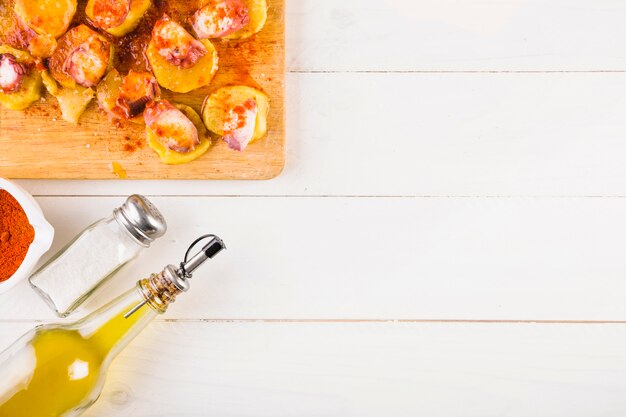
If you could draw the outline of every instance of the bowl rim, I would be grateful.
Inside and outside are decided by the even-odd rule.
[[[20,186],[8,179],[0,178],[0,190],[4,190],[14,197],[24,211],[30,223],[34,230],[34,238],[32,243],[31,243],[24,259],[14,274],[10,277],[0,283],[0,293],[7,291],[13,287],[25,278],[29,276],[39,260],[51,247],[54,236],[54,229],[44,216],[43,212],[36,200],[25,190]]]

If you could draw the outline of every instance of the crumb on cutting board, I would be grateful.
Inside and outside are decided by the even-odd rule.
[[[111,163],[111,172],[121,179],[126,179],[127,177],[127,173],[126,171],[119,162],[114,161],[112,162]]]

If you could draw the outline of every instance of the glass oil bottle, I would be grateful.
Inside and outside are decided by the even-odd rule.
[[[205,235],[192,244],[179,267],[168,265],[159,273],[138,281],[135,287],[93,313],[72,324],[53,324],[38,326],[20,338],[0,355],[0,417],[75,417],[81,414],[96,401],[102,390],[109,364],[157,315],[165,312],[169,304],[175,301],[176,296],[189,289],[189,279],[194,270],[207,260],[212,258],[224,248],[223,242],[217,236]],[[198,253],[188,260],[188,255],[195,244],[206,238],[210,239]]]

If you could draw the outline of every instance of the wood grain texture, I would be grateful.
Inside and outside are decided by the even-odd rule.
[[[207,230],[221,234],[230,248],[193,279],[191,290],[120,355],[112,367],[103,397],[85,417],[327,416],[542,417],[625,416],[626,266],[626,201],[602,196],[626,196],[624,71],[626,67],[625,3],[613,0],[345,0],[291,0],[286,3],[287,44],[287,161],[284,173],[274,181],[19,181],[38,196],[85,196],[38,198],[58,232],[53,251],[94,219],[105,215],[131,192],[189,197],[154,198],[171,221],[170,233],[104,290],[85,310],[89,311],[128,286],[139,276],[179,257],[190,238]],[[53,320],[53,315],[26,284],[0,297],[0,350],[33,325],[32,320]],[[428,320],[560,321],[556,323],[397,323],[393,319]],[[578,321],[621,321],[613,324],[585,324]]]
[[[136,192],[154,195],[266,195],[439,196],[626,196],[626,149],[624,145],[626,126],[621,120],[626,112],[626,73],[449,74],[395,73],[351,73],[311,74],[292,73],[287,75],[287,135],[293,139],[286,145],[287,161],[283,174],[274,180],[265,182],[251,181],[224,182],[178,181],[172,184],[146,181],[88,182],[71,181],[23,182],[33,193],[60,195],[126,195]]]
[[[469,324],[343,323],[268,323],[154,322],[112,363],[103,395],[83,417],[172,417],[247,416],[270,417],[371,417],[390,416],[469,417],[497,416],[518,417],[539,416],[562,417],[619,416],[626,414],[626,354],[624,348],[626,325]],[[32,323],[0,324],[0,349],[31,327]]]
[[[56,100],[47,94],[45,100],[22,112],[0,109],[0,177],[15,178],[103,179],[117,177],[110,166],[114,162],[119,163],[130,179],[267,179],[275,177],[283,170],[284,162],[284,0],[272,0],[269,4],[268,22],[262,31],[249,40],[230,42],[215,41],[220,60],[220,69],[210,86],[182,95],[165,92],[164,97],[189,105],[199,112],[204,98],[212,91],[224,85],[241,84],[255,86],[263,90],[270,96],[271,104],[267,137],[250,145],[243,153],[233,152],[222,141],[218,141],[202,158],[181,166],[169,166],[162,163],[154,151],[145,144],[145,127],[128,122],[118,126],[111,124],[93,101],[80,120],[79,126],[62,121]],[[84,7],[83,1],[78,7]]]
[[[374,71],[409,71],[622,71],[626,70],[626,56],[623,52],[626,36],[626,29],[622,18],[626,13],[626,3],[614,0],[553,0],[548,3],[542,0],[361,0],[338,2],[334,0],[296,0],[287,3],[288,23],[288,69],[294,71],[332,71],[351,72]]]
[[[273,198],[163,197],[152,199],[169,222],[169,232],[113,280],[76,318],[133,286],[136,280],[161,270],[166,264],[178,264],[191,241],[205,233],[216,233],[225,240],[227,249],[195,274],[188,294],[173,305],[166,317],[174,319],[419,320],[491,320],[626,321],[626,263],[623,255],[626,248],[626,203],[623,199],[559,198],[309,198],[281,197]],[[47,197],[37,198],[56,232],[50,257],[86,225],[109,214],[125,198],[93,197]],[[54,315],[25,282],[0,297],[0,319],[51,319]]]

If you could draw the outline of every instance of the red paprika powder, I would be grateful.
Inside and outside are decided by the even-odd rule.
[[[30,224],[24,211],[15,198],[5,190],[0,190],[0,282],[5,281],[13,275],[22,263],[30,246],[34,239],[34,229]]]

